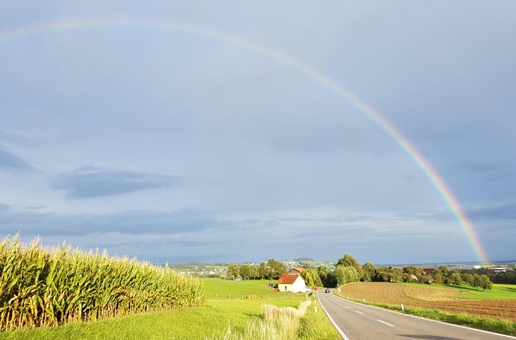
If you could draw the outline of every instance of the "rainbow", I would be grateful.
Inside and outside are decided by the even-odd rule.
[[[486,253],[473,226],[455,196],[442,178],[429,162],[403,134],[378,112],[341,85],[326,75],[286,54],[248,39],[235,35],[199,26],[170,21],[160,21],[145,19],[113,18],[103,19],[80,19],[57,21],[39,25],[19,28],[0,32],[0,43],[29,35],[52,31],[62,31],[91,28],[133,27],[158,29],[178,31],[210,38],[236,45],[261,54],[292,68],[323,85],[328,89],[347,101],[367,117],[390,137],[416,164],[430,181],[453,213],[469,241],[478,260],[482,262],[487,262]]]

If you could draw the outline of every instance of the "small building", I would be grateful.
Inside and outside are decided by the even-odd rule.
[[[292,268],[292,269],[288,271],[288,275],[301,275],[301,272],[306,271],[304,268]]]
[[[490,268],[496,273],[503,273],[507,272],[507,268]]]
[[[281,276],[277,282],[278,289],[282,292],[295,292],[293,293],[301,292],[305,292],[306,290],[306,286],[305,281],[302,276],[298,275],[293,275],[285,274]]]
[[[477,270],[481,268],[481,266],[479,265],[475,265],[474,264],[473,269]]]
[[[423,271],[426,276],[430,275],[434,270],[433,268],[423,268]]]

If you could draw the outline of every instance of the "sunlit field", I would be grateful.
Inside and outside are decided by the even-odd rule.
[[[307,300],[306,295],[274,293],[272,289],[267,287],[269,280],[245,281],[229,281],[214,279],[203,279],[207,299],[204,306],[168,312],[156,312],[109,319],[96,322],[68,324],[60,327],[40,329],[27,329],[0,333],[0,339],[85,339],[202,339],[213,336],[223,336],[230,325],[232,333],[243,334],[249,322],[261,321],[261,306],[267,304],[283,307],[298,307],[300,303]],[[315,313],[312,305],[307,310],[305,315],[300,320],[300,327],[297,334],[298,339],[338,339],[338,334],[322,311]],[[242,299],[242,295],[246,296],[253,295],[261,296],[263,300],[250,300]]]

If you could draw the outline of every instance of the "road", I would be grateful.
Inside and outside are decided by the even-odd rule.
[[[497,334],[420,318],[353,302],[338,297],[331,293],[319,292],[317,305],[322,306],[330,317],[345,340],[379,339],[384,340],[396,339],[455,340],[491,340],[516,339],[516,337]]]

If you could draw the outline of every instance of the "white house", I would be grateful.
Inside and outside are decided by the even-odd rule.
[[[281,292],[305,292],[306,288],[305,281],[301,275],[295,275],[283,274],[277,282],[278,288]]]

